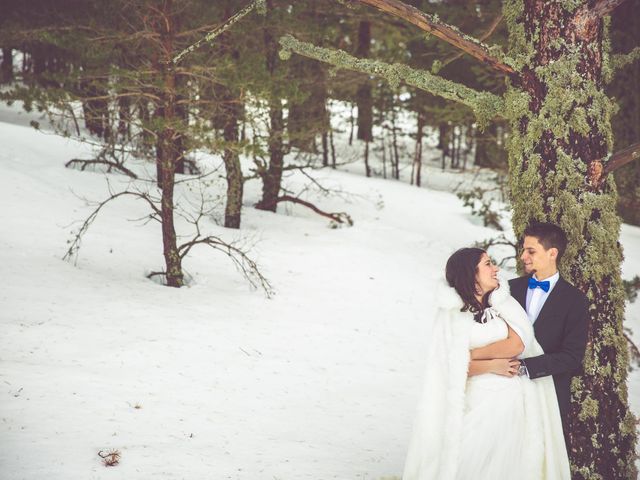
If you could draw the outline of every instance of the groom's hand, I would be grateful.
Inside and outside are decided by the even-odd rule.
[[[492,364],[492,372],[499,375],[510,377],[516,376],[520,365],[520,361],[513,359],[495,359],[491,360]]]

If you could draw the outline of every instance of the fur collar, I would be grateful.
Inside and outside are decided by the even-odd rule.
[[[450,287],[444,278],[438,281],[436,292],[437,305],[441,308],[447,310],[460,310],[463,306],[463,301],[457,293],[454,288]],[[489,297],[489,305],[496,307],[502,304],[510,298],[511,296],[509,284],[507,279],[501,275],[498,276],[499,283],[499,287],[492,292]]]

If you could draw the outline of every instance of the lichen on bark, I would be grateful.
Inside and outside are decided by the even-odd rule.
[[[514,230],[519,237],[531,220],[549,221],[560,225],[568,235],[569,245],[561,263],[561,273],[585,293],[590,301],[590,329],[583,374],[572,382],[571,457],[574,478],[594,479],[601,478],[612,479],[635,478],[635,420],[629,410],[626,385],[628,354],[622,328],[624,302],[620,271],[622,252],[618,240],[621,222],[615,211],[617,196],[613,179],[609,178],[601,185],[595,187],[589,183],[588,168],[592,161],[606,158],[612,146],[610,119],[615,107],[603,91],[608,69],[608,46],[605,22],[600,22],[586,37],[573,29],[573,12],[585,5],[586,1],[561,1],[507,0],[504,4],[504,15],[509,31],[509,56],[521,65],[523,82],[520,86],[509,85],[505,97],[506,116],[511,120],[512,134],[508,145]]]
[[[310,43],[300,41],[290,35],[286,35],[280,38],[281,49],[280,59],[289,59],[292,52],[327,63],[334,66],[377,76],[385,79],[393,88],[397,88],[402,82],[441,97],[466,105],[472,109],[481,128],[485,126],[490,120],[501,115],[504,109],[504,102],[502,98],[489,92],[480,92],[455,82],[450,81],[426,71],[414,69],[406,65],[396,63],[390,64],[376,60],[357,58],[343,51],[319,47]]]

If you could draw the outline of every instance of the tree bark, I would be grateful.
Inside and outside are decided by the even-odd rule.
[[[629,409],[626,386],[628,354],[622,328],[624,295],[620,274],[622,255],[618,239],[621,222],[616,214],[616,196],[614,182],[611,178],[594,186],[585,172],[593,159],[605,158],[610,148],[610,102],[603,92],[603,42],[607,36],[602,19],[587,25],[575,25],[573,8],[565,1],[509,0],[505,4],[505,17],[508,21],[512,57],[525,56],[522,78],[526,96],[511,86],[507,93],[507,110],[523,112],[512,117],[509,156],[514,230],[518,237],[532,220],[549,221],[560,225],[568,235],[569,244],[560,266],[561,272],[590,298],[589,338],[584,363],[584,372],[573,380],[571,414],[565,419],[574,479],[636,479],[635,456],[636,424]]]
[[[170,64],[173,54],[174,31],[173,0],[165,0],[162,5],[162,20],[158,18],[155,24],[162,48],[161,60],[156,65],[160,73],[161,87],[160,95],[162,99],[161,110],[163,126],[158,135],[157,156],[158,184],[161,190],[161,216],[163,243],[163,251],[166,268],[166,281],[168,286],[177,287],[183,286],[183,275],[180,257],[177,246],[174,222],[174,197],[175,173],[176,165],[181,155],[175,142],[177,133],[174,126],[176,119],[176,77],[175,72]]]
[[[371,142],[373,139],[372,133],[373,119],[373,103],[371,83],[367,77],[361,83],[358,88],[356,96],[358,113],[357,122],[358,129],[357,134],[357,138],[366,142]],[[356,56],[360,58],[368,58],[370,54],[371,34],[371,26],[369,21],[361,21],[359,24],[358,37],[358,44]]]
[[[6,48],[2,48],[2,62],[0,65],[0,83],[10,83],[13,79],[13,52],[12,48],[8,48],[4,47]]]
[[[399,159],[399,152],[397,139],[396,118],[396,114],[395,107],[392,105],[391,120],[392,139],[393,155],[394,160],[393,163],[394,167],[393,176],[398,181],[400,176]]]
[[[284,163],[284,130],[285,126],[282,102],[278,95],[272,92],[269,101],[269,112],[270,122],[268,146],[269,152],[269,164],[266,170],[261,173],[263,184],[263,192],[261,200],[256,205],[256,209],[276,212],[281,183]],[[278,63],[278,46],[272,31],[267,26],[264,30],[265,50],[265,57],[267,70],[271,76],[275,76]],[[266,3],[269,11],[271,7],[270,0]]]
[[[237,147],[239,139],[239,122],[241,110],[238,99],[229,93],[223,101],[224,121],[223,136],[225,143],[223,158],[226,173],[227,187],[224,226],[227,228],[240,228],[241,222],[241,213],[243,194],[244,180]]]
[[[425,116],[423,112],[419,110],[417,118],[416,144],[415,148],[414,161],[412,172],[412,184],[415,177],[415,185],[419,187],[421,186],[422,149],[424,127],[425,125]]]
[[[281,103],[279,99],[273,99],[270,104],[269,156],[270,154],[269,164],[267,170],[263,175],[263,193],[262,198],[258,204],[256,204],[256,208],[276,212],[281,183],[284,161],[283,143],[284,125],[283,111]]]
[[[369,142],[365,140],[364,160],[366,177],[371,177],[371,169],[369,163]]]

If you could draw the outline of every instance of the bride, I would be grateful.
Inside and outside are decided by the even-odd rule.
[[[569,480],[570,473],[558,406],[552,377],[545,377],[534,380],[518,375],[518,356],[526,357],[543,354],[542,349],[535,339],[532,326],[520,304],[510,295],[508,281],[498,281],[498,267],[493,264],[485,251],[475,248],[463,248],[453,254],[446,264],[446,281],[438,292],[439,309],[434,322],[427,358],[424,388],[404,469],[403,480],[497,480],[519,478],[535,480]]]

